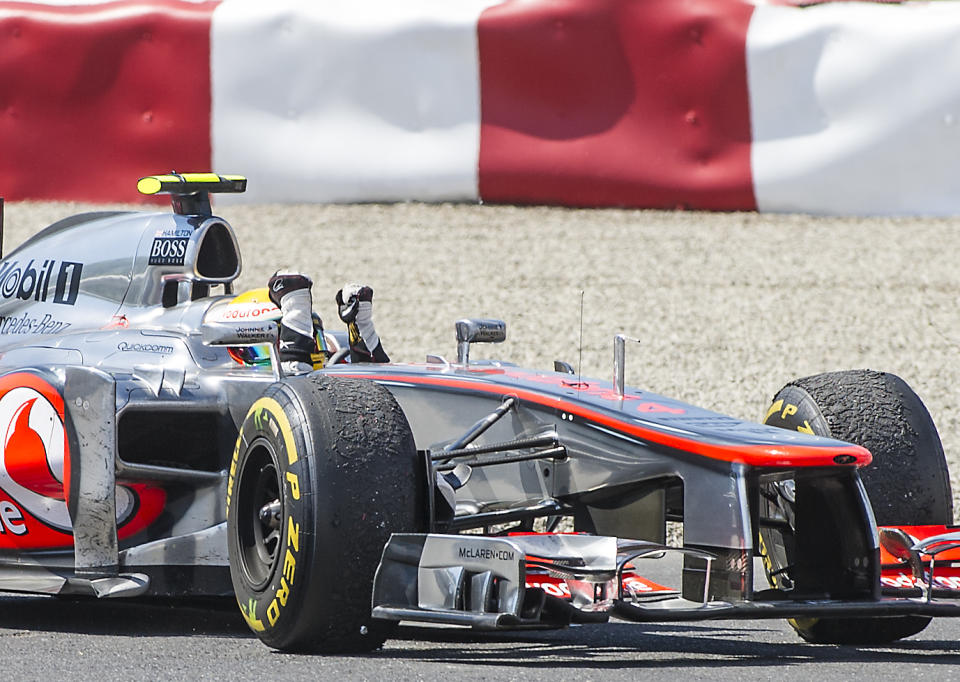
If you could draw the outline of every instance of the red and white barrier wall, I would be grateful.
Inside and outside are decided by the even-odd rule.
[[[960,201],[960,1],[907,4],[834,3],[805,8],[727,0],[315,0],[123,0],[85,4],[0,2],[0,194],[10,199],[133,200],[136,177],[157,172],[211,170],[249,176],[248,201],[474,200],[590,206],[674,207],[851,214],[958,214]]]

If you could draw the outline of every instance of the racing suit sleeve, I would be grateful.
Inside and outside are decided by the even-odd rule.
[[[347,326],[351,357],[351,362],[374,362],[383,363],[391,361],[383,348],[372,320],[372,305],[373,291],[368,285],[348,284],[336,293],[336,299],[340,318]]]
[[[314,369],[313,359],[319,352],[317,346],[312,317],[312,279],[299,273],[285,273],[277,272],[269,279],[268,286],[270,300],[280,308],[281,312],[280,330],[277,351],[282,370],[287,374],[302,374]]]

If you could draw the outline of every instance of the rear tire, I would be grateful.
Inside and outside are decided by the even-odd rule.
[[[231,574],[238,603],[249,626],[266,645],[285,651],[342,653],[368,651],[379,647],[396,625],[370,618],[372,581],[384,545],[392,532],[420,530],[424,485],[417,473],[416,451],[411,430],[399,406],[388,391],[374,382],[311,375],[287,378],[269,388],[252,406],[242,424],[230,471],[227,501],[228,539]]]
[[[797,380],[783,387],[775,396],[763,423],[855,443],[869,449],[873,456],[872,464],[860,470],[878,525],[952,524],[953,506],[949,475],[943,450],[935,425],[921,400],[904,381],[895,375],[867,370],[852,370],[818,375]],[[793,619],[789,622],[803,639],[816,643],[851,644],[878,644],[891,642],[920,632],[930,623],[930,617],[908,616],[892,618],[815,618]],[[774,530],[761,531],[763,543],[770,553],[784,553],[791,544]],[[791,565],[789,556],[769,556],[764,559],[769,571]]]

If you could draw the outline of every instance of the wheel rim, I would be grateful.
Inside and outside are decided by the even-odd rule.
[[[277,564],[282,535],[283,506],[280,475],[274,450],[270,443],[264,439],[258,439],[253,444],[240,476],[237,501],[237,528],[240,565],[244,578],[254,590],[262,589],[270,582]]]

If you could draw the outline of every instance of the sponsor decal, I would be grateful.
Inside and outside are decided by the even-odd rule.
[[[537,588],[541,589],[549,595],[560,598],[571,599],[571,593],[567,583],[562,581],[554,582],[547,581],[537,582],[528,580],[524,583],[527,588]]]
[[[294,584],[299,553],[299,538],[300,524],[295,519],[294,513],[297,508],[293,503],[301,499],[298,475],[288,469],[285,473],[285,482],[289,489],[289,497],[285,497],[285,505],[289,511],[286,520],[286,541],[279,582],[274,581],[275,588],[272,595],[268,593],[262,602],[267,604],[265,612],[266,624],[262,615],[258,615],[258,600],[250,598],[245,605],[237,599],[242,614],[252,631],[262,631],[277,624],[284,607],[290,602],[291,588]],[[277,455],[292,466],[299,458],[295,440],[287,417],[280,405],[272,398],[264,397],[257,400],[251,407],[245,420],[245,424],[252,418],[255,432],[268,432],[278,439],[279,451]],[[245,437],[242,429],[233,454],[229,475],[226,505],[228,515],[236,479],[236,469],[240,450]]]
[[[72,529],[66,498],[69,487],[69,452],[64,424],[64,406],[61,394],[48,382],[33,374],[18,372],[0,377],[0,505],[0,547],[46,547],[69,546]],[[161,513],[165,497],[162,489],[137,484],[132,486],[116,486],[116,499],[118,526],[125,526],[119,533],[121,539],[142,529]],[[143,512],[136,522],[132,522],[138,509]]]
[[[63,332],[73,324],[55,319],[51,314],[46,314],[41,317],[25,313],[15,316],[0,316],[0,335],[56,334]]]
[[[279,618],[280,610],[287,605],[290,595],[290,587],[294,582],[296,567],[296,560],[299,549],[299,524],[295,523],[291,514],[288,518],[287,540],[280,582],[273,598],[267,608],[266,614],[270,627],[274,626]]]
[[[148,263],[150,265],[183,265],[189,241],[189,236],[184,237],[178,236],[159,236],[154,238],[151,248]]]
[[[925,572],[922,580],[915,577],[911,574],[901,573],[894,575],[882,575],[881,582],[885,587],[898,588],[923,588],[928,586],[929,574]],[[960,575],[935,575],[934,582],[936,587],[946,589],[960,591]]]
[[[768,423],[768,421],[774,413],[779,413],[780,420],[785,421],[798,412],[798,406],[792,404],[786,403],[783,399],[779,399],[772,404],[768,410],[764,418],[763,423]],[[796,426],[796,431],[815,435],[813,430],[808,420],[804,420],[803,423]],[[849,462],[837,462],[840,463],[851,463]]]
[[[22,535],[27,533],[27,528],[23,521],[23,515],[22,511],[9,501],[3,500],[0,504],[0,534],[11,533],[15,535]]]
[[[32,300],[38,302],[50,301],[57,304],[72,305],[77,301],[83,265],[79,262],[65,261],[58,261],[54,259],[32,259],[24,264],[19,260],[3,261],[0,265],[0,297],[7,299]]]
[[[193,234],[193,230],[186,228],[167,228],[163,229],[155,230],[154,236],[158,238],[173,238],[177,237],[184,238],[188,238]]]
[[[67,448],[63,419],[63,405],[58,393],[54,399],[50,392],[38,390],[36,386],[16,386],[0,397],[0,436],[3,450],[0,459],[0,486],[17,504],[31,515],[54,529],[69,533],[71,524],[65,500],[64,486]]]
[[[271,320],[278,319],[281,314],[280,309],[271,302],[242,302],[238,303],[231,303],[213,317],[211,321],[233,321],[256,320],[262,319]]]
[[[266,629],[261,619],[256,616],[258,601],[250,597],[247,604],[242,604],[238,599],[238,603],[241,613],[251,630],[255,632],[261,632]]]
[[[571,591],[565,580],[543,575],[528,575],[524,585],[529,588],[540,588],[549,595],[560,598],[571,599]],[[623,575],[622,583],[625,590],[629,593],[674,593],[675,590],[636,575]]]
[[[161,354],[170,354],[174,352],[174,346],[156,344],[142,343],[133,343],[121,342],[117,347],[119,351],[126,352],[135,352]]]
[[[458,547],[458,557],[462,559],[473,559],[492,560],[511,561],[515,560],[515,553],[507,549],[498,549],[486,547],[478,547],[466,545]]]
[[[272,335],[273,331],[271,327],[267,326],[252,326],[250,327],[237,327],[234,331],[236,338],[242,341],[270,343],[272,340]]]

